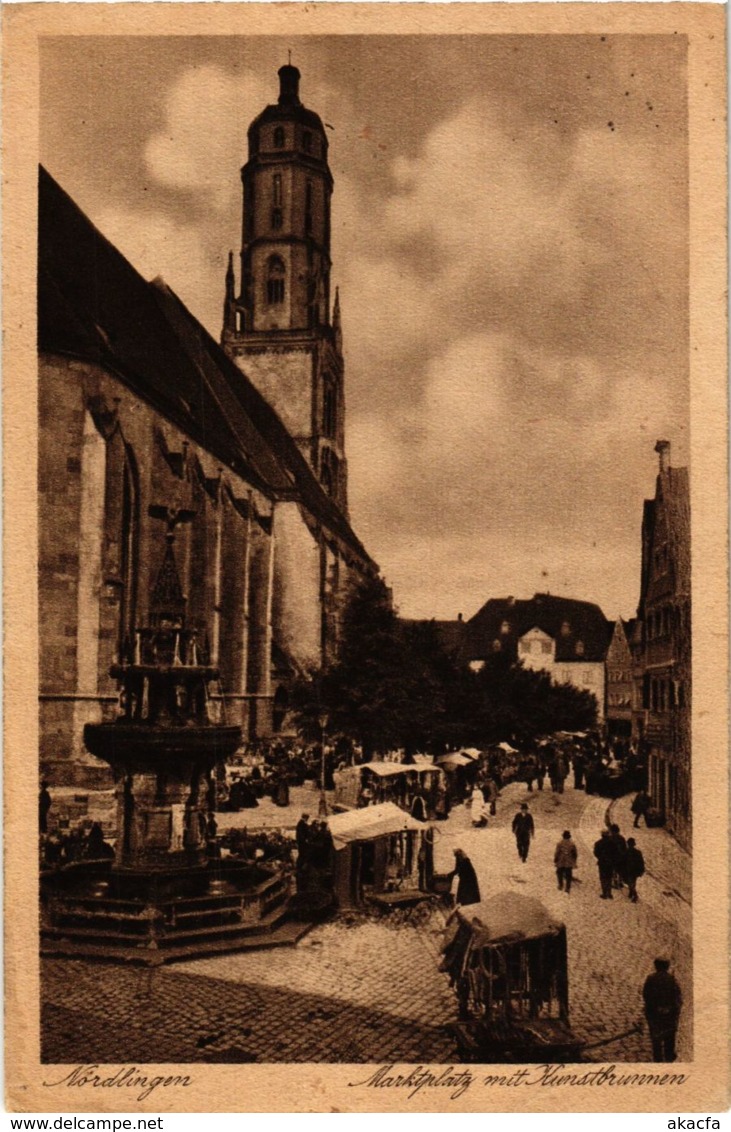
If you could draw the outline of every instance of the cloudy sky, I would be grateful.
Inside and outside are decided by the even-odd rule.
[[[671,439],[673,464],[687,463],[688,423],[686,41],[681,36],[457,36],[413,37],[63,38],[43,41],[41,160],[90,217],[147,278],[161,274],[215,337],[219,337],[227,250],[240,248],[242,166],[248,122],[278,94],[277,68],[291,55],[302,73],[301,98],[327,122],[333,175],[333,274],[341,293],[346,355],[347,449],[352,523],[389,581],[402,614],[417,617],[471,616],[489,596],[529,596],[538,589],[598,602],[608,617],[633,615],[638,597],[642,498],[654,492],[656,438]]]

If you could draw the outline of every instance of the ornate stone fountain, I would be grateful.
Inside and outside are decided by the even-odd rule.
[[[100,956],[154,963],[195,954],[254,945],[263,934],[263,943],[293,943],[303,926],[281,925],[290,888],[289,877],[273,867],[209,856],[207,825],[214,798],[213,773],[216,764],[226,760],[241,743],[241,728],[214,720],[208,691],[219,670],[209,663],[207,643],[185,624],[186,603],[174,558],[175,525],[192,517],[192,513],[151,507],[151,514],[167,519],[166,547],[150,602],[148,625],[137,630],[110,674],[120,682],[120,716],[113,722],[88,724],[83,735],[88,751],[111,765],[116,781],[117,829],[114,861],[82,861],[45,878],[43,952]]]

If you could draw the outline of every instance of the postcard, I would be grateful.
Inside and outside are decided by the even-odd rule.
[[[728,798],[726,233],[724,8],[714,4],[9,4],[5,8],[4,234],[6,1103],[13,1112],[717,1111],[728,1105]]]

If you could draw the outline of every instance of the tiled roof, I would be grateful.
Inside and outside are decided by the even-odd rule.
[[[613,625],[604,616],[599,606],[593,603],[547,594],[536,593],[532,599],[492,598],[466,623],[467,650],[471,659],[485,658],[493,653],[495,640],[500,642],[500,651],[512,658],[517,658],[517,642],[529,629],[538,628],[556,641],[556,658],[557,662],[580,661],[603,661],[611,638]]]

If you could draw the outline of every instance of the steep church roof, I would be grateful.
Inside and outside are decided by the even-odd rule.
[[[314,519],[366,563],[374,565],[342,513],[323,490],[277,414],[172,291],[160,279],[149,284],[91,222],[42,166],[39,177],[38,335],[40,350],[65,355],[103,366],[200,445],[265,494],[298,500]]]

